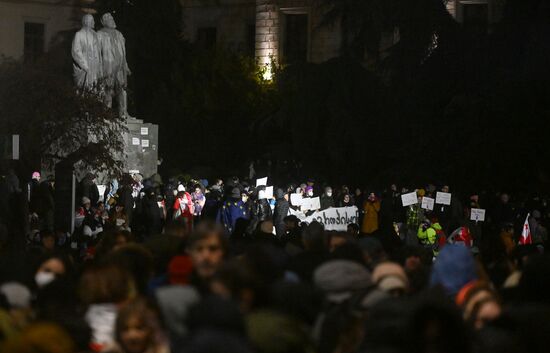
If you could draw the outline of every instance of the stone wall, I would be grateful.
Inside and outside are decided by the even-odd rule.
[[[0,0],[0,55],[17,59],[22,58],[24,51],[24,32],[25,22],[42,23],[45,25],[44,41],[44,50],[47,51],[53,38],[61,31],[71,30],[79,27],[81,10],[75,5],[77,1],[60,2],[55,0],[38,0],[32,1],[18,0]]]

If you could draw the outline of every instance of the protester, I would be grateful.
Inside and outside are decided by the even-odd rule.
[[[221,352],[313,352],[328,353],[411,352],[547,352],[550,279],[547,231],[550,219],[546,196],[482,192],[470,193],[463,199],[455,189],[448,205],[435,204],[433,212],[422,208],[423,196],[436,197],[435,183],[425,182],[426,188],[417,190],[416,203],[403,207],[400,194],[409,192],[393,184],[380,193],[365,193],[367,200],[355,206],[364,193],[352,197],[349,187],[333,184],[321,194],[322,209],[302,212],[287,201],[299,184],[309,198],[320,194],[315,185],[326,185],[324,180],[297,179],[287,184],[270,177],[268,186],[251,188],[255,181],[230,176],[224,186],[220,179],[210,186],[203,178],[192,176],[169,178],[165,186],[161,177],[126,176],[115,189],[107,201],[110,211],[90,193],[78,199],[76,213],[81,222],[74,232],[51,228],[47,215],[57,206],[44,198],[46,186],[51,195],[53,184],[38,184],[39,210],[35,229],[12,234],[7,231],[6,217],[0,217],[0,325],[0,352],[93,352],[116,353]],[[487,207],[485,220],[468,220],[472,209]],[[443,185],[439,192],[450,192],[450,187]],[[273,199],[265,193],[273,185]],[[185,192],[185,185],[193,188],[192,195]],[[87,179],[87,187],[93,187],[93,179]]]

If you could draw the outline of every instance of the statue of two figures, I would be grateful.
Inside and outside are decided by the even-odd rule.
[[[127,110],[127,78],[131,73],[126,60],[125,38],[116,28],[116,24],[111,14],[106,12],[101,18],[102,28],[98,31],[94,31],[95,23],[93,15],[87,14],[82,18],[82,28],[76,33],[72,45],[73,69],[75,83],[79,92],[94,92],[100,95],[106,105],[111,109],[115,99],[118,104],[118,112],[121,117],[131,118]]]

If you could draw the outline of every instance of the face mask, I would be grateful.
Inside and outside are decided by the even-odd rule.
[[[248,199],[247,197],[242,197],[242,202],[246,203]]]
[[[51,272],[46,272],[40,271],[42,272],[38,272],[35,276],[35,281],[38,287],[41,288],[47,285],[52,282],[55,278],[55,274]]]
[[[329,198],[330,197],[332,196],[332,192],[326,192],[326,194]]]
[[[313,196],[313,192],[311,191],[310,191],[306,194],[309,196]]]

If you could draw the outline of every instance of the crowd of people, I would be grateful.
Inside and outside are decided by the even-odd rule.
[[[127,175],[98,187],[95,175],[87,174],[79,184],[73,232],[55,226],[55,180],[33,172],[30,182],[20,182],[12,171],[0,180],[3,193],[2,209],[9,210],[12,200],[25,200],[29,225],[20,235],[13,232],[7,210],[0,215],[0,352],[68,352],[157,353],[199,352],[318,353],[389,352],[547,352],[550,329],[550,260],[547,253],[550,207],[543,195],[484,192],[462,195],[444,184],[399,187],[395,183],[379,190],[318,182],[312,179],[278,185],[276,179],[272,194],[265,185],[236,177],[211,181],[187,176],[165,180],[160,176]],[[359,220],[339,230],[327,230],[321,222],[303,222],[312,213],[341,207],[356,208]],[[436,198],[436,192],[451,193],[451,203],[423,207],[423,198]],[[291,195],[319,200],[318,207],[304,209]],[[401,195],[416,193],[418,202],[404,208]],[[484,220],[472,220],[471,209],[487,210]],[[521,240],[527,224],[530,242]]]

